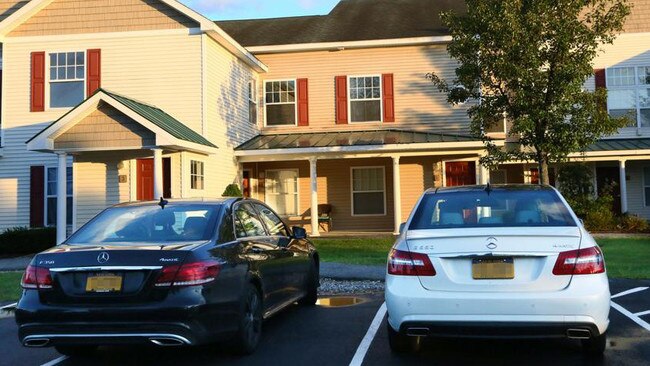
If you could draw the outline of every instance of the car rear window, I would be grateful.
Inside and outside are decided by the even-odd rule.
[[[569,211],[556,192],[551,190],[514,190],[494,189],[490,191],[465,191],[434,193],[426,193],[419,205],[409,226],[409,230],[479,227],[529,227],[562,226],[577,226]]]
[[[222,206],[214,205],[168,205],[163,209],[157,206],[137,206],[108,208],[80,229],[67,240],[67,244],[86,244],[109,243],[124,244],[133,243],[158,245],[162,242],[180,242],[210,240],[215,232],[215,223]]]

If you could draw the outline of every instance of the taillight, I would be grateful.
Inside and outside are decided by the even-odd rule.
[[[601,250],[597,247],[592,247],[588,248],[569,251],[560,253],[553,270],[553,275],[582,275],[604,273],[605,271],[605,262]]]
[[[156,281],[155,286],[158,287],[185,286],[191,286],[205,284],[215,280],[220,271],[221,265],[215,261],[201,261],[180,265],[168,266],[163,268]]]
[[[48,268],[38,267],[29,265],[26,269],[22,277],[21,282],[21,287],[25,289],[50,289],[53,287],[53,283],[50,271]]]
[[[435,276],[436,274],[435,270],[429,258],[426,254],[403,251],[393,249],[390,254],[388,260],[388,273],[392,275],[413,276]]]

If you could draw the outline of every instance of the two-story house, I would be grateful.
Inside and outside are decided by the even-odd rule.
[[[342,0],[328,15],[318,16],[214,22],[174,0],[0,0],[0,37],[2,56],[2,84],[0,139],[0,230],[13,226],[58,226],[59,241],[105,207],[120,202],[152,199],[220,196],[227,184],[241,183],[245,195],[266,201],[293,224],[306,225],[317,236],[322,228],[353,231],[398,231],[425,188],[480,183],[537,183],[536,164],[511,163],[489,172],[477,163],[485,152],[483,144],[469,135],[468,105],[451,106],[424,76],[430,71],[451,79],[456,65],[445,50],[450,38],[439,17],[440,10],[463,10],[462,2],[447,0]],[[595,60],[595,76],[585,87],[606,87],[610,90],[609,111],[636,115],[636,124],[572,157],[592,165],[598,188],[612,181],[619,182],[620,210],[650,217],[650,131],[646,101],[650,71],[648,54],[650,0],[636,0],[624,33]],[[506,121],[490,133],[505,145]],[[318,220],[319,207],[332,221]]]

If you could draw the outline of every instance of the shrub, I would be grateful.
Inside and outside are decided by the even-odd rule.
[[[587,230],[596,232],[611,231],[615,230],[617,227],[617,218],[613,211],[613,205],[614,199],[612,195],[604,194],[592,201],[586,206],[586,213],[584,217],[584,224]]]
[[[236,184],[231,184],[226,187],[226,188],[222,195],[224,197],[242,197],[243,195],[238,185]]]
[[[560,190],[565,198],[576,214],[578,216],[584,219],[593,206],[594,202],[593,173],[591,168],[584,164],[572,164],[565,165],[559,169],[558,179]]]
[[[635,215],[625,214],[621,219],[620,223],[618,227],[621,231],[629,233],[640,233],[647,232],[650,227],[648,221]]]
[[[15,227],[7,230],[0,235],[0,255],[5,256],[12,256],[32,254],[37,253],[52,247],[56,244],[56,228],[36,228],[32,229],[23,227]]]

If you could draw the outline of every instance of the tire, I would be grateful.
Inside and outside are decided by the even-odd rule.
[[[389,344],[392,351],[396,353],[405,353],[409,352],[413,350],[413,342],[411,338],[394,330],[391,325],[387,321],[388,336]]]
[[[260,293],[256,287],[250,283],[244,293],[244,297],[242,301],[239,325],[239,329],[233,341],[233,347],[236,354],[243,355],[249,355],[253,353],[257,347],[261,338],[263,314],[262,298]]]
[[[67,356],[89,357],[93,355],[98,348],[95,346],[55,346],[56,351],[61,354]]]
[[[606,332],[600,335],[589,339],[582,340],[582,346],[583,352],[586,356],[591,357],[602,357],[605,351],[607,342],[607,337]]]
[[[306,295],[297,302],[301,305],[308,306],[314,306],[318,299],[319,277],[320,279],[318,266],[317,266],[315,260],[311,265],[309,273],[307,277],[307,282],[305,285],[305,291]]]

